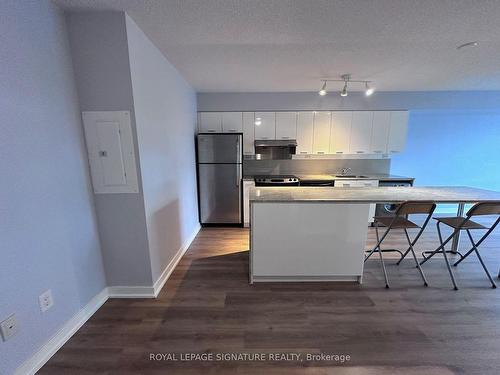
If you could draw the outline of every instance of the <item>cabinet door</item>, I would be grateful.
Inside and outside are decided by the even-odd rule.
[[[297,135],[297,112],[276,112],[276,139],[296,139]]]
[[[200,117],[199,132],[222,132],[222,114],[219,112],[200,112]]]
[[[243,151],[244,155],[254,155],[255,151],[254,147],[255,133],[254,135],[255,129],[255,123],[254,125],[255,120],[253,112],[243,112],[242,116],[243,118]]]
[[[297,145],[296,154],[312,154],[313,150],[313,112],[298,112],[297,117]]]
[[[276,126],[275,121],[275,112],[255,112],[255,139],[275,139],[275,134],[276,136],[275,130]]]
[[[332,112],[331,117],[330,149],[330,154],[338,154],[349,153],[350,139],[351,135],[352,111],[340,111],[338,112]]]
[[[387,153],[388,140],[390,127],[391,113],[390,111],[375,111],[373,118],[373,126],[372,137],[371,141],[370,152],[376,154],[380,154]]]
[[[391,116],[389,136],[388,145],[388,152],[395,153],[403,151],[406,143],[408,123],[408,111],[392,111]]]
[[[222,131],[225,132],[242,132],[243,130],[242,116],[242,112],[223,112],[222,115]]]
[[[354,111],[352,118],[351,134],[350,145],[350,154],[361,154],[370,152],[370,147],[372,134],[373,120],[373,111]]]
[[[313,140],[313,153],[318,154],[329,154],[330,138],[331,113],[322,111],[320,112],[315,112],[314,115]]]

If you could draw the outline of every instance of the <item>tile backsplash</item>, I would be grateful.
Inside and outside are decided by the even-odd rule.
[[[317,159],[313,160],[307,159],[294,159],[290,160],[244,160],[243,167],[244,176],[265,175],[296,174],[338,174],[342,168],[351,168],[353,174],[390,174],[390,159]]]

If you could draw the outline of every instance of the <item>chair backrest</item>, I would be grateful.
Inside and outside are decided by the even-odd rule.
[[[429,215],[433,213],[436,207],[435,202],[431,201],[406,201],[401,203],[397,209],[395,213],[396,216],[403,216],[413,214],[425,214]]]
[[[488,201],[490,202],[485,202],[477,203],[473,206],[471,207],[467,213],[467,217],[483,215],[500,215],[500,201]]]

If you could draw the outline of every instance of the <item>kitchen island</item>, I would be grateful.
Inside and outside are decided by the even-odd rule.
[[[500,200],[500,192],[466,187],[384,187],[362,188],[338,188],[265,187],[250,189],[250,282],[291,281],[351,281],[362,282],[364,253],[365,244],[368,231],[367,220],[369,213],[369,205],[375,203],[399,203],[405,201],[426,201],[431,200],[437,203],[455,203],[462,207],[466,203]]]

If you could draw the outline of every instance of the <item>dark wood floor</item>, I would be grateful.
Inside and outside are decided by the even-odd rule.
[[[109,300],[63,347],[41,370],[40,374],[324,374],[479,374],[500,374],[500,289],[492,290],[477,260],[472,256],[455,270],[460,291],[453,291],[443,260],[439,258],[427,263],[424,268],[431,286],[424,288],[410,258],[399,267],[394,265],[394,257],[388,261],[388,271],[392,288],[385,290],[381,270],[375,258],[366,265],[364,284],[304,283],[248,284],[248,230],[235,228],[227,229],[211,228],[202,230],[156,300]],[[301,361],[233,361],[221,362],[149,361],[150,353],[192,353],[302,353]],[[485,260],[495,277],[500,263],[500,234],[495,234],[481,247]],[[331,361],[306,361],[305,353],[332,353],[350,355],[350,361],[342,363]],[[433,223],[419,245],[420,250],[437,245]],[[402,245],[404,239],[398,231],[389,241],[390,246]],[[371,229],[368,246],[373,244],[374,235]]]

